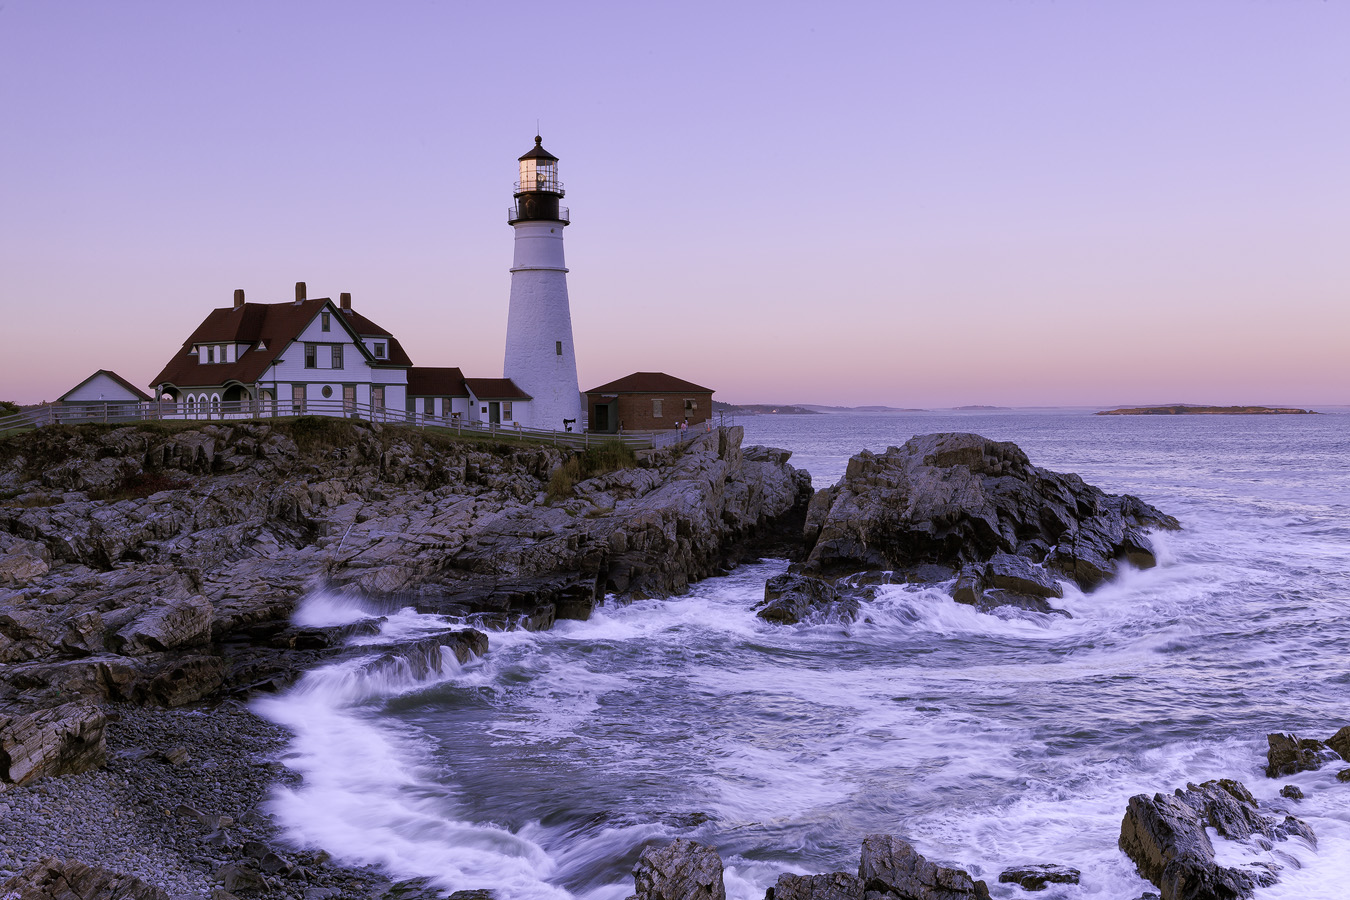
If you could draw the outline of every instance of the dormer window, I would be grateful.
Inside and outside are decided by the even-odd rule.
[[[386,359],[386,344],[383,342],[376,342],[374,345],[373,354],[376,359]]]
[[[328,333],[331,329],[331,313],[327,311],[321,312],[321,330]]]
[[[215,363],[215,349],[214,345],[207,346],[207,363]]]

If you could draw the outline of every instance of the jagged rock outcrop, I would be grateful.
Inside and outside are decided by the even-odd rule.
[[[766,892],[766,900],[862,900],[864,893],[862,881],[856,875],[840,872],[815,875],[802,875],[786,874],[780,875],[775,885]]]
[[[1302,771],[1317,770],[1325,763],[1345,756],[1327,743],[1314,739],[1302,739],[1293,734],[1273,733],[1268,735],[1268,745],[1266,775],[1271,778],[1287,776]],[[1330,740],[1345,748],[1347,728],[1343,728]]]
[[[7,900],[170,900],[167,893],[133,875],[120,873],[76,861],[48,858],[0,884],[0,896]]]
[[[1205,828],[1214,828],[1219,836],[1232,841],[1264,841],[1263,847],[1295,835],[1315,845],[1314,833],[1303,821],[1288,815],[1281,822],[1258,811],[1258,804],[1242,784],[1225,779],[1179,789],[1172,795],[1136,795],[1130,799],[1122,824],[1119,847],[1134,862],[1141,876],[1159,888],[1162,900],[1228,900],[1251,897],[1256,888],[1276,883],[1278,866],[1270,862],[1240,868],[1221,865],[1216,861],[1215,848]]]
[[[637,900],[725,900],[726,894],[723,879],[723,863],[714,848],[680,837],[664,848],[650,847],[644,849],[633,869]]]
[[[987,900],[990,896],[985,882],[975,880],[964,870],[941,866],[929,861],[905,841],[892,835],[874,834],[864,837],[858,878],[863,882],[866,900],[893,898],[900,900]]]
[[[290,423],[54,427],[0,440],[0,704],[23,698],[29,712],[70,703],[115,700],[174,707],[224,693],[278,689],[319,660],[342,651],[343,631],[292,628],[288,620],[297,599],[318,585],[384,602],[463,616],[476,628],[549,628],[557,618],[586,618],[606,594],[669,595],[801,530],[810,496],[809,476],[788,466],[786,451],[741,447],[741,429],[722,428],[577,483],[569,496],[551,501],[545,490],[568,451],[536,444],[489,445],[352,420],[302,418]],[[88,757],[62,749],[62,740],[24,740],[27,771],[52,774]],[[439,650],[426,650],[420,663],[406,656],[401,665],[434,665]]]
[[[1032,892],[1045,890],[1052,884],[1080,884],[1081,872],[1075,868],[1054,864],[1031,864],[1010,868],[1000,873],[999,882],[1017,884],[1025,890]]]
[[[46,707],[24,700],[0,701],[0,788],[6,783],[25,785],[45,776],[60,774],[75,774],[103,765],[106,755],[104,739],[105,716],[97,707],[87,703],[75,702]]]
[[[1350,762],[1350,724],[1342,727],[1330,738],[1326,741],[1326,745],[1343,759]]]
[[[758,617],[779,624],[795,624],[805,621],[821,622],[830,621],[847,623],[856,619],[861,606],[855,597],[842,595],[831,581],[795,573],[786,573],[766,580],[764,601],[755,608]]]
[[[1122,561],[1144,568],[1157,563],[1147,530],[1178,527],[1177,521],[1130,495],[1108,495],[1071,474],[1062,474],[1035,467],[1017,446],[969,434],[936,434],[916,437],[881,454],[864,451],[852,458],[841,482],[814,495],[808,511],[805,532],[810,554],[800,568],[804,574],[834,578],[860,572],[886,572],[894,580],[956,580],[956,599],[983,608],[1013,604],[1046,612],[1055,611],[1050,601],[1063,595],[1058,580],[1071,580],[1087,591],[1114,575]]]

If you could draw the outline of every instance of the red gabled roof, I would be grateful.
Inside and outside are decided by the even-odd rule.
[[[509,378],[465,378],[464,383],[474,396],[481,400],[530,400],[533,398],[518,387]]]
[[[350,332],[358,337],[388,336],[388,332],[357,313],[336,309],[329,298],[314,298],[297,303],[290,302],[270,304],[246,303],[239,307],[216,308],[210,312],[152,383],[153,388],[167,383],[182,387],[226,384],[230,382],[253,384],[260,379],[268,367],[324,308],[328,307]],[[196,344],[246,344],[250,345],[234,363],[204,363],[188,351]],[[411,361],[396,340],[390,337],[388,360],[369,360],[373,365],[394,367],[411,366]]]
[[[584,393],[714,393],[713,389],[699,386],[687,381],[659,372],[637,372],[587,391]]]
[[[469,395],[462,372],[458,367],[411,367],[407,373],[407,396],[411,398],[432,396],[447,397],[468,397]]]
[[[149,402],[152,398],[113,371],[100,369],[58,398],[56,402],[63,402],[65,398],[99,376],[104,375],[110,378],[122,387],[143,401]]]

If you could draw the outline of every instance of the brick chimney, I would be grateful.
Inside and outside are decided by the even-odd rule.
[[[245,303],[245,293],[243,289],[236,289],[234,292],[234,308],[239,309],[243,307]]]
[[[342,292],[340,295],[340,308],[343,310],[350,311],[352,307],[351,304],[351,292]]]
[[[300,281],[295,284],[295,303],[298,304],[303,303],[306,299],[306,282]]]

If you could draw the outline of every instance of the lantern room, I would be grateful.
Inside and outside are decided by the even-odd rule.
[[[557,221],[566,225],[569,221],[569,211],[557,203],[565,194],[562,183],[558,179],[557,165],[558,159],[542,147],[542,137],[536,134],[534,147],[519,159],[519,180],[515,186],[516,204],[508,210],[508,222],[513,225],[522,221]]]

